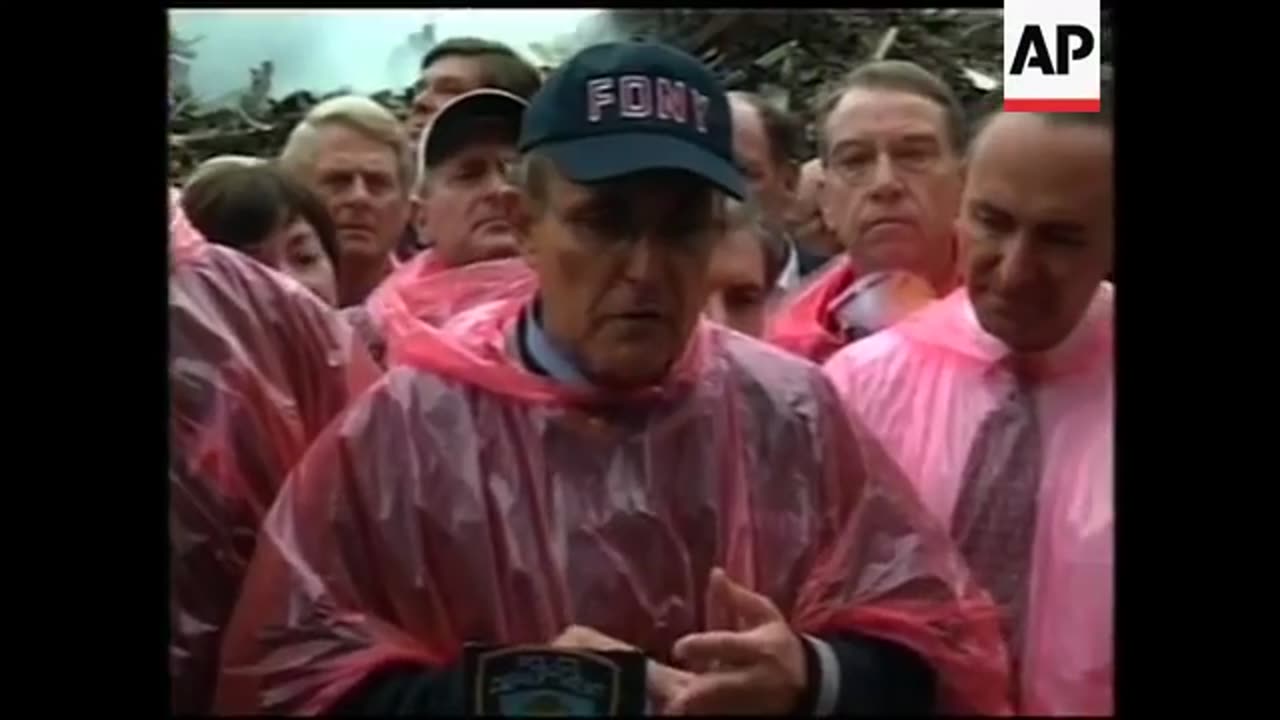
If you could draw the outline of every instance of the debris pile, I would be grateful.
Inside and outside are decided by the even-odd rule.
[[[606,10],[606,23],[610,36],[663,40],[701,58],[718,73],[728,88],[755,91],[797,115],[809,129],[808,140],[812,143],[812,123],[816,103],[851,67],[874,58],[912,60],[943,77],[957,92],[964,104],[971,109],[999,87],[1003,41],[1001,11],[984,9],[828,10],[668,10]],[[271,63],[249,70],[248,89],[223,98],[196,102],[185,85],[185,69],[198,53],[197,40],[184,40],[171,36],[170,65],[170,179],[179,180],[204,159],[223,153],[275,156],[295,123],[316,103],[344,92],[340,89],[321,95],[301,91],[278,100],[270,98]],[[583,41],[584,27],[567,36],[533,47],[540,63],[551,66]],[[379,92],[372,97],[403,118],[412,100],[411,87]],[[1107,63],[1111,56],[1110,10],[1103,10],[1102,58]]]

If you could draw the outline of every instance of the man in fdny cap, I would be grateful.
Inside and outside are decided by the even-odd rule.
[[[563,379],[625,389],[659,382],[686,347],[707,298],[709,255],[725,229],[725,195],[743,198],[746,184],[734,161],[730,112],[725,92],[713,74],[695,58],[662,44],[620,43],[588,47],[548,77],[526,112],[518,145],[522,156],[517,176],[526,197],[529,225],[524,235],[525,253],[540,280],[540,295],[522,321],[531,348],[562,348],[556,355],[536,352],[524,360]]]
[[[497,654],[542,645],[578,652],[563,667],[586,665],[582,651],[635,650],[645,655],[647,708],[665,714],[924,714],[939,707],[961,713],[997,713],[1006,708],[1007,677],[993,607],[971,582],[946,534],[931,521],[894,465],[852,425],[819,367],[699,316],[708,296],[710,250],[724,236],[726,196],[742,197],[745,184],[732,159],[730,110],[720,83],[698,60],[662,44],[620,43],[586,48],[549,77],[526,111],[520,138],[521,244],[529,267],[514,259],[436,274],[433,292],[465,297],[469,275],[511,266],[510,293],[467,308],[435,330],[406,333],[400,364],[350,408],[341,427],[315,443],[268,518],[223,655],[218,711],[462,715],[495,692],[505,707],[529,707],[528,672],[465,683],[469,642]],[[537,698],[579,708],[609,697],[610,672],[565,676],[541,679]]]

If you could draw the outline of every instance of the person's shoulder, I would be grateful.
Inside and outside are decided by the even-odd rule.
[[[801,377],[810,374],[817,366],[809,360],[780,348],[765,340],[747,335],[722,326],[711,325],[711,332],[716,335],[718,344],[726,356],[750,373],[763,373],[771,376],[788,377]]]
[[[822,392],[827,381],[819,365],[767,342],[718,326],[712,326],[725,361],[731,369],[730,376],[736,391],[746,392],[769,399],[768,407],[778,413],[792,413],[798,408],[810,406]]]

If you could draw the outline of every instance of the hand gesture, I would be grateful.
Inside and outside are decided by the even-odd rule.
[[[783,615],[770,600],[735,583],[720,568],[712,571],[707,593],[708,632],[686,635],[674,647],[674,655],[682,664],[699,673],[687,682],[665,709],[668,714],[788,714],[793,712],[806,682],[806,664],[802,641],[791,629]]]
[[[691,673],[668,666],[650,659],[647,663],[646,679],[647,691],[652,706],[660,709],[666,707],[689,682],[693,677]],[[638,651],[634,647],[606,635],[590,627],[574,625],[564,630],[552,643],[552,647],[564,649],[578,649],[596,651]]]

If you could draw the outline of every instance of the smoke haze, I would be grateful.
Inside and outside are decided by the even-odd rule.
[[[343,88],[362,93],[409,86],[415,81],[422,52],[410,42],[410,36],[434,20],[436,42],[458,36],[473,35],[506,43],[536,63],[528,45],[533,42],[546,44],[573,33],[587,17],[598,15],[590,24],[590,41],[597,42],[612,34],[605,29],[600,11],[588,9],[496,9],[434,10],[171,10],[170,23],[177,36],[188,39],[204,36],[193,47],[196,57],[189,69],[190,86],[197,97],[208,101],[249,87],[249,68],[268,60],[275,64],[271,95],[277,98],[302,89],[321,94]],[[578,45],[589,39],[580,35]]]

